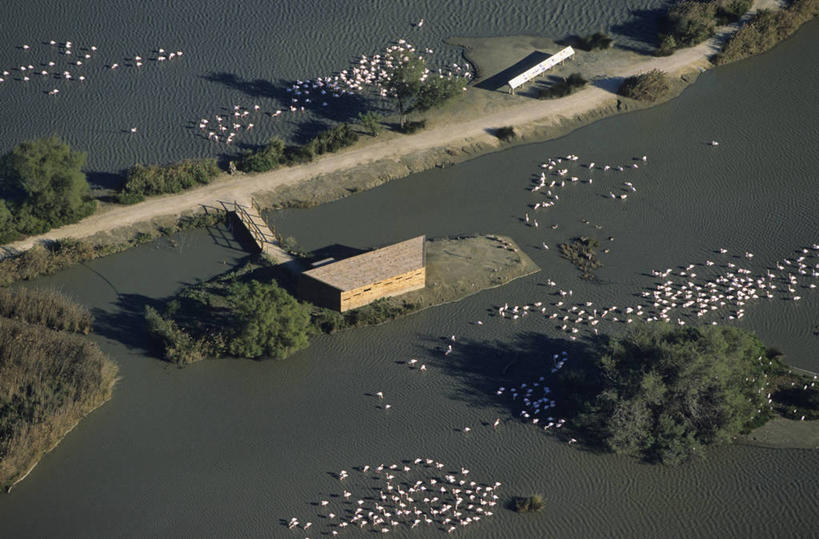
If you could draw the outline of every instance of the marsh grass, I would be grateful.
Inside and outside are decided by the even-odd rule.
[[[0,317],[0,484],[7,490],[27,475],[41,457],[56,445],[63,436],[86,415],[110,398],[117,373],[117,366],[105,356],[97,345],[85,337],[32,324]],[[44,313],[36,314],[32,306],[27,318],[44,320],[49,317]],[[38,304],[41,309],[49,305],[48,301]]]
[[[92,330],[93,318],[87,308],[71,300],[65,295],[57,290],[20,288],[13,290],[5,288],[0,288],[0,316],[46,327],[52,329],[87,334]]]

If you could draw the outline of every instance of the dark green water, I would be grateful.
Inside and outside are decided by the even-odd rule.
[[[541,317],[502,322],[487,315],[497,304],[555,300],[544,283],[549,278],[574,291],[574,301],[624,305],[653,281],[646,272],[705,260],[722,246],[732,253],[755,252],[752,267],[758,270],[819,240],[818,136],[819,24],[814,22],[770,54],[706,73],[677,100],[650,110],[602,121],[558,140],[509,150],[450,168],[416,175],[336,203],[274,215],[277,225],[309,249],[336,242],[357,246],[377,245],[423,233],[432,236],[491,231],[512,236],[544,270],[539,274],[387,325],[317,339],[307,350],[281,362],[210,361],[179,371],[146,355],[139,315],[144,304],[166,297],[182,285],[227,269],[244,255],[218,230],[183,234],[175,245],[165,240],[75,268],[33,284],[63,288],[97,311],[99,344],[120,364],[122,377],[112,401],[86,419],[10,495],[0,498],[0,535],[11,537],[56,536],[228,536],[319,537],[327,528],[315,503],[347,487],[359,494],[361,484],[341,484],[331,474],[365,464],[373,465],[429,456],[453,467],[467,466],[476,480],[501,481],[504,497],[542,491],[548,504],[541,514],[523,517],[504,510],[457,534],[478,537],[806,537],[815,535],[818,451],[725,447],[710,452],[705,459],[676,468],[648,466],[623,458],[585,453],[512,418],[517,412],[491,395],[502,379],[497,368],[533,342],[548,351],[568,345]],[[801,302],[750,303],[741,323],[784,351],[793,364],[817,371],[819,339],[811,330],[819,321],[819,293],[806,291]],[[594,173],[595,183],[568,185],[538,231],[520,222],[534,196],[527,191],[544,158],[571,153],[602,163],[630,163],[633,156],[648,154],[648,163],[622,177]],[[553,245],[584,230],[583,217],[604,226],[600,234],[615,237],[597,283],[587,283],[552,250],[537,249],[543,240]],[[639,189],[623,202],[609,200],[607,193],[627,178]],[[315,523],[311,534],[289,531],[279,522],[294,517]],[[444,359],[442,337],[457,334],[456,352]],[[413,356],[429,365],[424,376],[401,363]],[[424,537],[442,532],[425,529],[399,532],[399,536]],[[393,407],[386,412],[372,395],[381,390]],[[504,418],[498,431],[481,424]],[[719,139],[718,149],[703,143]]]

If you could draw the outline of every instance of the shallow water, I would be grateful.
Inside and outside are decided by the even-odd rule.
[[[401,37],[420,47],[436,50],[432,63],[439,67],[462,61],[460,49],[443,44],[452,35],[480,36],[531,33],[560,38],[571,32],[586,33],[608,28],[626,46],[640,46],[640,40],[654,36],[655,23],[639,11],[662,6],[662,0],[515,1],[368,1],[294,0],[226,2],[207,0],[144,4],[118,0],[102,2],[55,2],[51,0],[17,1],[0,5],[3,34],[0,38],[0,69],[11,72],[0,85],[0,150],[5,151],[24,140],[55,133],[63,137],[77,149],[88,152],[88,167],[94,182],[105,187],[117,181],[108,175],[137,163],[168,162],[190,157],[219,155],[230,148],[207,141],[196,127],[200,119],[231,112],[234,105],[250,107],[257,103],[265,113],[289,106],[289,96],[283,92],[286,82],[330,75],[349,68],[362,54],[373,55]],[[302,114],[273,118],[254,114],[255,131],[237,139],[240,144],[259,144],[275,134],[301,142],[329,123],[351,119],[361,108],[356,98],[343,97],[327,108],[317,106]],[[29,65],[59,74],[65,71],[88,77],[85,82],[60,80],[33,74],[26,83],[17,67]],[[152,59],[159,48],[184,51],[183,58],[160,64]],[[81,66],[68,65],[67,61],[94,44],[99,50]],[[71,58],[57,53],[48,41],[72,41],[75,53]],[[139,70],[128,60],[137,54],[146,59]],[[412,27],[421,18],[426,19],[422,29]],[[56,97],[46,94],[55,87],[61,91]],[[107,67],[115,63],[121,64],[115,71]]]
[[[315,502],[348,487],[360,493],[360,484],[341,485],[330,475],[342,469],[430,456],[456,468],[466,465],[477,480],[503,481],[503,497],[542,492],[548,504],[541,515],[519,516],[505,510],[459,533],[480,537],[692,537],[788,537],[812,535],[819,515],[814,500],[819,451],[726,447],[709,452],[705,459],[676,468],[643,465],[628,459],[584,452],[513,419],[518,410],[492,397],[494,388],[521,373],[515,366],[505,378],[498,373],[533,347],[549,351],[572,346],[539,317],[504,322],[488,316],[497,304],[553,299],[544,283],[548,277],[574,292],[574,301],[624,305],[653,281],[645,272],[714,258],[716,248],[754,252],[753,268],[761,268],[819,239],[819,190],[815,185],[818,102],[816,97],[819,24],[812,23],[792,40],[762,57],[708,72],[677,100],[650,110],[601,121],[561,139],[502,152],[447,169],[428,171],[320,208],[275,214],[274,222],[308,249],[336,242],[365,248],[423,233],[433,236],[479,232],[501,233],[513,237],[544,270],[538,275],[385,325],[316,339],[309,349],[280,362],[210,361],[179,371],[147,355],[139,315],[144,304],[166,297],[179,287],[228,269],[245,254],[219,229],[187,233],[74,268],[33,284],[62,287],[96,310],[98,342],[120,365],[122,377],[111,402],[91,415],[8,496],[0,497],[0,530],[6,536],[262,535],[300,538],[279,523],[293,516],[314,523],[314,532],[327,531]],[[790,363],[817,371],[819,338],[810,331],[819,321],[819,295],[813,290],[800,303],[779,301],[748,305],[742,324],[785,352]],[[595,183],[567,185],[557,206],[538,215],[544,224],[537,231],[520,222],[528,204],[539,199],[527,191],[542,159],[570,153],[599,162],[630,163],[633,156],[648,154],[648,163],[619,177],[593,172]],[[575,269],[556,255],[556,243],[589,230],[582,217],[605,227],[597,234],[615,237],[596,283],[581,282]],[[606,193],[627,178],[639,189],[625,202],[609,200]],[[442,337],[457,334],[456,352],[444,359]],[[402,363],[415,356],[430,367],[424,376]],[[372,395],[381,390],[393,407],[387,412]],[[421,537],[430,531],[401,531],[400,536]],[[481,423],[504,419],[498,431]],[[548,252],[536,248],[544,240],[554,247]],[[704,144],[714,138],[721,142],[716,149]]]

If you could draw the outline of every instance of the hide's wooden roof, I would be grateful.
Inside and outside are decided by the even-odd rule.
[[[424,249],[425,235],[414,238],[309,270],[302,273],[305,275],[329,285],[343,292],[356,289],[369,284],[380,281],[421,268],[425,265]]]

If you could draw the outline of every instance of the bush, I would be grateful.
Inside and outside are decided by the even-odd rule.
[[[62,330],[86,334],[90,333],[93,322],[93,318],[88,310],[83,306],[70,300],[67,296],[55,290],[20,288],[16,289],[0,288],[0,317],[14,319],[31,324],[39,325],[56,330]]]
[[[738,21],[750,8],[753,0],[686,0],[671,7],[663,19],[662,23],[663,31],[660,35],[660,45],[656,53],[658,56],[670,55],[674,49],[696,45],[714,35],[718,24],[724,24]]]
[[[746,24],[730,37],[724,46],[723,51],[712,59],[714,63],[718,65],[742,59],[768,50],[794,33],[801,25],[815,17],[819,12],[819,0],[795,0],[787,9],[772,11],[761,10]]]
[[[494,130],[493,134],[499,139],[503,141],[508,142],[513,139],[517,137],[514,127],[510,126],[506,126]]]
[[[358,139],[358,135],[349,124],[343,123],[321,132],[313,139],[308,144],[309,149],[315,154],[320,155],[326,153],[331,153],[355,143]]]
[[[609,36],[601,32],[597,32],[588,36],[578,38],[575,43],[575,47],[585,51],[602,50],[610,48],[613,43],[613,39]]]
[[[544,506],[544,501],[542,495],[537,494],[527,497],[516,497],[513,502],[513,507],[515,511],[519,513],[538,512],[542,510]]]
[[[404,124],[403,128],[400,128],[400,131],[405,134],[413,134],[426,128],[426,121],[427,120],[423,119],[418,121],[408,121]]]
[[[545,88],[537,88],[536,95],[538,99],[547,99],[564,97],[573,93],[586,85],[588,81],[582,77],[581,73],[573,73],[567,78],[565,78]]]
[[[157,340],[162,348],[162,358],[179,366],[187,365],[204,359],[207,355],[207,346],[204,339],[196,339],[180,328],[174,320],[163,318],[156,309],[146,305],[145,314],[148,335]]]
[[[667,94],[670,89],[670,84],[668,79],[664,72],[655,69],[646,73],[626,78],[618,90],[617,94],[633,99],[643,101],[653,102]]]
[[[768,376],[782,369],[780,361],[765,356],[765,347],[754,335],[738,328],[711,326],[699,328],[656,324],[638,327],[622,338],[612,341],[598,361],[599,385],[594,395],[588,397],[577,425],[612,451],[656,462],[677,464],[702,451],[705,446],[727,442],[753,424],[764,423],[770,413],[766,395],[769,391]]]
[[[118,202],[129,204],[141,201],[146,196],[180,192],[200,184],[209,184],[220,172],[215,159],[203,159],[201,160],[188,160],[164,166],[151,166],[135,165],[128,171],[126,181],[118,195]]]
[[[416,100],[413,110],[421,111],[425,111],[441,105],[456,96],[462,95],[465,90],[468,81],[462,77],[452,76],[448,77],[440,75],[438,76],[430,76],[420,88]]]
[[[82,170],[86,157],[85,153],[72,151],[68,144],[63,143],[55,136],[22,143],[0,159],[0,241],[5,242],[27,235],[43,233],[52,228],[75,222],[93,213],[96,203],[90,199],[89,185]]]
[[[267,145],[256,151],[248,151],[243,154],[237,165],[239,169],[245,172],[264,172],[278,167],[282,162],[284,156],[285,144],[281,138],[277,137],[273,137],[269,141]]]
[[[262,356],[280,359],[309,346],[310,320],[310,310],[274,283],[265,284],[255,280],[248,283],[235,283],[230,290],[229,302],[238,327],[236,333],[228,341],[228,349],[231,354],[242,357],[255,358]]]
[[[369,133],[373,137],[378,135],[383,128],[381,123],[384,119],[383,115],[370,111],[363,113],[359,113],[358,118],[359,122]]]

